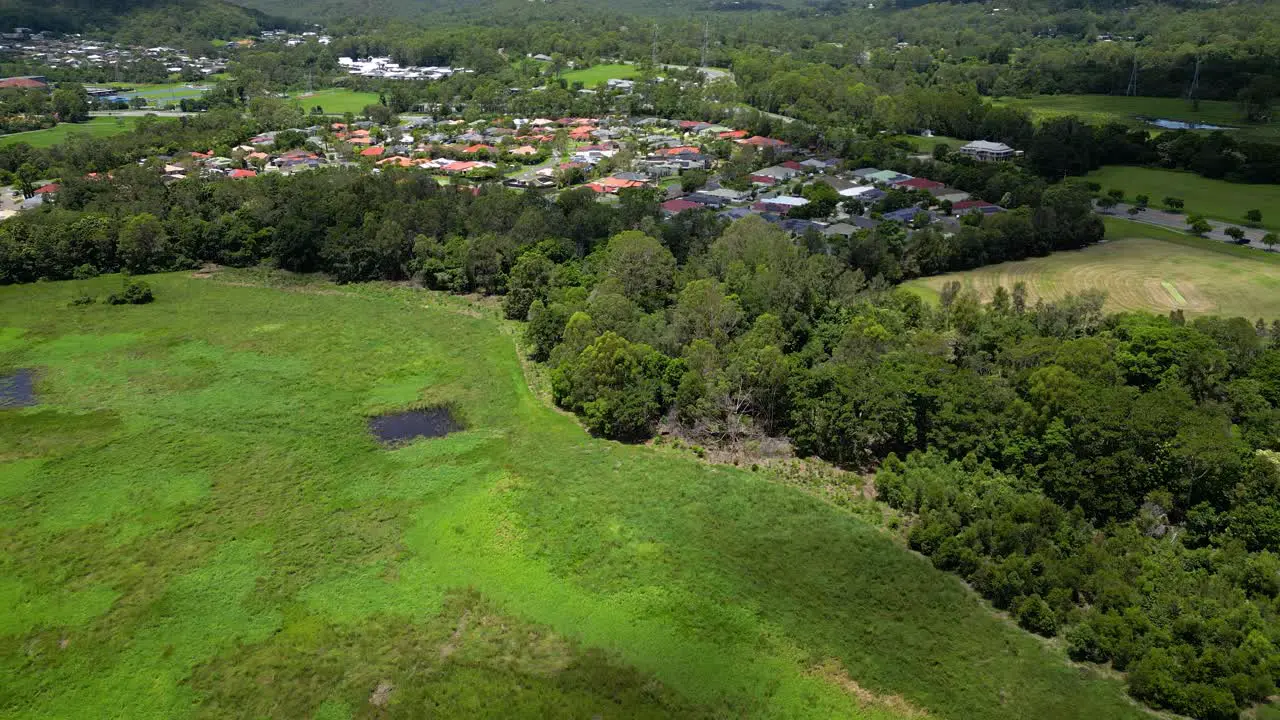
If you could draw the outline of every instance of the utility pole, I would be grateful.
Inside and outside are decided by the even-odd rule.
[[[1138,63],[1138,56],[1136,50],[1135,50],[1131,74],[1125,96],[1137,96]]]

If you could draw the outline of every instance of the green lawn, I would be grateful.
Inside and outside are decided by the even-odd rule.
[[[603,84],[611,79],[632,79],[640,76],[641,72],[639,66],[628,64],[602,64],[566,72],[561,75],[567,83],[581,82],[584,87],[590,88]]]
[[[1060,299],[1067,294],[1099,289],[1107,293],[1107,311],[1141,310],[1162,313],[1178,309],[1189,315],[1208,314],[1254,318],[1280,319],[1280,255],[1200,238],[1118,218],[1106,218],[1108,242],[1088,248],[910,281],[906,287],[935,302],[942,286],[957,280],[988,301],[999,286],[1011,289],[1018,281],[1026,284],[1030,301]]]
[[[847,512],[756,472],[706,465],[681,452],[590,439],[573,418],[544,406],[526,383],[508,325],[460,300],[399,287],[304,285],[260,288],[254,273],[237,273],[223,282],[175,274],[149,277],[158,298],[152,306],[67,306],[76,293],[106,294],[119,278],[0,288],[0,368],[36,368],[39,406],[0,412],[0,673],[0,709],[10,718],[441,717],[922,718],[914,707],[938,718],[1142,718],[1115,681],[1067,663],[1062,651],[998,618],[959,582]],[[458,407],[467,430],[392,450],[373,442],[365,418],[379,411],[442,402]]]
[[[95,117],[81,123],[63,123],[47,129],[0,136],[0,146],[11,145],[24,142],[38,148],[50,147],[65,141],[70,134],[85,134],[95,137],[106,137],[127,132],[137,123],[139,117]]]
[[[939,144],[944,144],[953,150],[957,149],[970,141],[951,137],[938,135],[929,137],[925,137],[916,135],[903,135],[899,138],[904,139],[912,145],[917,152],[926,153],[932,153],[935,147]]]
[[[310,94],[302,93],[293,95],[292,99],[307,112],[317,105],[321,106],[324,112],[331,115],[342,115],[349,112],[359,116],[365,106],[378,103],[379,97],[377,93],[352,91],[348,89],[334,88],[318,91]]]
[[[1252,208],[1263,211],[1263,226],[1280,231],[1280,185],[1230,183],[1225,181],[1210,179],[1188,172],[1125,166],[1107,166],[1088,174],[1087,179],[1100,183],[1104,190],[1117,188],[1125,190],[1129,199],[1139,194],[1148,194],[1153,206],[1160,206],[1166,196],[1180,197],[1186,202],[1185,212],[1241,224],[1245,223],[1245,213]]]
[[[1044,95],[1027,98],[1010,97],[994,99],[993,104],[1020,107],[1030,110],[1037,120],[1064,115],[1076,115],[1095,123],[1120,122],[1159,131],[1156,127],[1137,119],[1138,117],[1159,118],[1233,127],[1238,129],[1230,131],[1233,135],[1264,140],[1280,140],[1280,122],[1258,125],[1245,123],[1238,104],[1225,101],[1201,101],[1198,110],[1191,102],[1178,98],[1135,97],[1100,95]]]

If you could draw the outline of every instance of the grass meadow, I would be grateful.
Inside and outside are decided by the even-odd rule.
[[[1263,124],[1245,124],[1239,105],[1228,101],[1201,101],[1198,108],[1185,99],[1158,97],[1095,95],[1042,95],[1025,98],[1004,97],[993,100],[993,104],[1019,107],[1029,110],[1036,120],[1066,115],[1075,115],[1094,123],[1119,122],[1149,129],[1154,132],[1160,129],[1137,118],[1159,118],[1235,128],[1227,132],[1243,138],[1262,140],[1280,140],[1280,121]]]
[[[1026,283],[1029,301],[1062,299],[1066,295],[1094,289],[1107,292],[1107,311],[1143,310],[1162,314],[1179,308],[1189,315],[1208,314],[1254,318],[1280,319],[1280,255],[1205,239],[1116,218],[1106,218],[1108,242],[1083,249],[914,280],[907,287],[935,301],[939,290],[953,279],[976,291],[987,302],[999,285],[1010,290],[1017,281]]]
[[[848,512],[757,472],[704,464],[679,451],[594,440],[572,418],[545,405],[527,384],[509,325],[454,298],[386,286],[259,286],[253,273],[231,276],[236,283],[173,274],[149,277],[158,301],[146,306],[67,305],[81,291],[100,296],[119,287],[119,278],[0,288],[0,369],[34,368],[39,406],[0,411],[0,711],[9,718],[442,717],[863,718],[1142,718],[1117,681],[1068,663],[1062,650],[1001,620],[955,579]],[[459,407],[467,430],[391,450],[374,443],[365,426],[369,414],[443,401]]]
[[[332,88],[309,93],[304,93],[293,96],[294,100],[307,112],[317,105],[321,107],[324,113],[332,115],[342,115],[349,112],[356,115],[360,115],[364,108],[369,105],[378,103],[379,97],[377,93],[356,91],[342,88]]]
[[[80,123],[61,123],[51,128],[0,136],[0,147],[25,142],[36,148],[46,148],[64,142],[71,134],[84,134],[93,137],[107,137],[124,133],[132,129],[138,119],[137,117],[95,117]]]
[[[1104,190],[1115,188],[1123,189],[1130,200],[1138,194],[1148,194],[1153,206],[1162,206],[1164,198],[1170,196],[1182,198],[1185,202],[1185,212],[1243,225],[1248,209],[1260,209],[1263,214],[1263,226],[1280,231],[1280,185],[1232,183],[1203,177],[1189,172],[1126,166],[1105,166],[1088,174],[1086,179],[1100,183]]]
[[[598,64],[586,68],[564,72],[561,77],[568,83],[581,82],[584,87],[591,88],[603,84],[611,79],[628,79],[639,77],[641,73],[639,66],[628,64]]]

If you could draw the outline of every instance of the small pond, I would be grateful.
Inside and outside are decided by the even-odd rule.
[[[0,409],[28,407],[36,405],[35,387],[35,371],[28,369],[20,369],[10,373],[0,373]]]
[[[1231,130],[1236,128],[1228,126],[1221,126],[1209,124],[1183,121],[1161,118],[1138,118],[1147,122],[1152,125],[1165,129],[1172,130]]]
[[[402,444],[418,438],[430,438],[441,437],[465,428],[446,406],[392,413],[369,418],[368,425],[371,432],[384,444],[393,445]]]

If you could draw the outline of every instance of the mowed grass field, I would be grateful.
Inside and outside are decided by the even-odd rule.
[[[94,137],[108,137],[129,131],[136,125],[138,117],[95,117],[80,123],[62,123],[46,129],[0,136],[0,147],[25,142],[36,148],[47,148],[65,141],[71,134],[84,134]]]
[[[679,718],[1142,718],[1117,681],[1068,663],[1062,651],[998,618],[960,583],[846,511],[748,470],[705,465],[680,452],[594,440],[529,390],[508,326],[456,300],[409,289],[312,283],[288,290],[170,275],[148,277],[159,298],[153,305],[68,307],[73,295],[116,290],[119,278],[0,288],[0,368],[34,368],[39,406],[0,411],[0,710],[7,718],[446,717]],[[389,450],[371,439],[366,417],[379,411],[443,402],[459,407],[466,431]]]
[[[611,79],[631,79],[640,76],[641,72],[638,66],[627,64],[600,64],[586,68],[564,72],[561,77],[569,83],[581,82],[584,87],[590,88],[603,84]]]
[[[1030,302],[1059,300],[1067,295],[1095,289],[1107,293],[1107,311],[1139,310],[1163,313],[1179,309],[1190,315],[1212,314],[1250,318],[1280,319],[1280,256],[1199,238],[1125,220],[1107,218],[1107,243],[1079,250],[914,280],[907,287],[934,301],[942,287],[953,280],[977,291],[984,301],[989,301],[998,286],[1010,289],[1018,282],[1025,282]]]
[[[306,111],[318,105],[322,108],[324,113],[334,115],[342,115],[349,112],[359,116],[365,106],[378,103],[379,97],[377,93],[367,92],[362,92],[338,88],[317,91],[309,94],[305,93],[294,95],[292,99]]]
[[[1185,99],[1157,97],[1096,95],[1043,95],[1024,98],[1006,97],[993,99],[993,104],[1019,107],[1029,110],[1036,120],[1066,115],[1075,115],[1094,123],[1120,122],[1150,129],[1155,132],[1161,129],[1137,118],[1158,118],[1236,128],[1229,131],[1233,136],[1262,140],[1280,140],[1280,121],[1263,124],[1250,124],[1245,122],[1239,106],[1235,102],[1203,100],[1197,107]]]
[[[1262,210],[1264,227],[1280,230],[1280,185],[1234,183],[1207,178],[1189,172],[1126,166],[1106,166],[1087,174],[1086,179],[1100,183],[1104,190],[1115,188],[1123,189],[1130,201],[1138,194],[1148,194],[1153,206],[1162,206],[1164,198],[1170,196],[1182,198],[1185,203],[1184,213],[1195,214],[1243,225],[1247,211],[1251,209]]]

